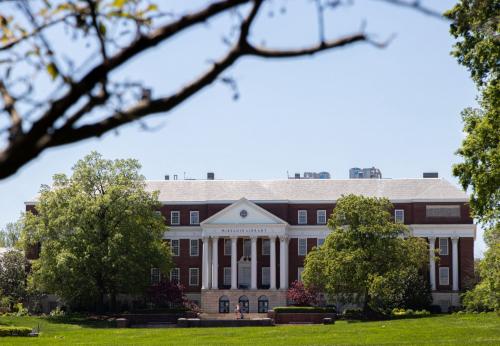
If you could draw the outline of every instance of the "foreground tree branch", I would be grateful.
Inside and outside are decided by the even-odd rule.
[[[8,177],[47,148],[59,146],[102,135],[109,131],[152,114],[167,113],[215,81],[239,59],[245,56],[254,56],[264,58],[289,58],[310,55],[363,42],[382,48],[388,44],[374,41],[363,31],[331,40],[324,37],[324,6],[317,6],[321,13],[319,42],[306,47],[293,49],[275,49],[254,45],[250,39],[252,27],[268,1],[264,0],[219,0],[165,23],[157,21],[159,10],[157,5],[144,1],[134,1],[89,0],[76,3],[70,1],[59,3],[56,11],[52,10],[51,1],[47,1],[34,10],[23,5],[17,6],[32,18],[41,17],[40,24],[33,23],[35,27],[31,31],[23,28],[11,18],[1,17],[0,33],[7,43],[0,47],[0,54],[5,54],[7,59],[0,58],[0,72],[2,103],[0,114],[5,113],[9,119],[9,137],[3,139],[5,144],[0,153],[0,179]],[[126,63],[140,54],[168,41],[179,33],[223,14],[233,16],[241,11],[248,13],[240,21],[238,37],[233,40],[225,54],[208,68],[205,72],[170,95],[151,99],[151,90],[139,83],[133,85],[110,79],[111,75]],[[94,58],[90,57],[91,69],[85,65],[75,68],[71,61],[61,65],[59,54],[48,45],[45,35],[58,25],[92,42],[96,48]],[[33,68],[30,72],[36,76],[46,72],[58,85],[47,99],[35,102],[36,106],[30,108],[32,98],[12,96],[7,90],[15,90],[20,82],[11,76],[26,72],[17,67],[19,61]],[[129,23],[137,29],[126,36],[128,43],[123,47],[122,36],[107,33],[106,27],[118,27],[120,23]],[[29,90],[35,89],[35,82],[30,77],[24,78]],[[102,115],[99,120],[86,121],[87,116],[96,112]],[[404,6],[408,3],[388,0],[396,5]],[[10,61],[9,65],[2,65],[2,61]],[[414,8],[423,11],[418,3]],[[23,114],[17,113],[18,109],[23,109]],[[36,89],[31,93],[38,97]],[[83,74],[77,71],[86,70]],[[11,73],[13,69],[18,73]]]

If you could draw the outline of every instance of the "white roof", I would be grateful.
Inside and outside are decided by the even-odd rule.
[[[468,197],[466,193],[442,178],[422,178],[418,179],[350,179],[344,180],[322,179],[255,180],[174,180],[146,181],[148,191],[159,191],[159,200],[164,203],[169,204],[208,203],[230,203],[243,198],[256,202],[316,203],[323,202],[334,202],[343,195],[352,194],[376,197],[386,197],[393,202],[468,202]]]

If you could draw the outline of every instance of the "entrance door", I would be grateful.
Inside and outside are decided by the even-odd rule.
[[[248,313],[249,311],[249,301],[247,297],[245,296],[241,296],[239,299],[240,309],[242,313]]]
[[[250,287],[251,275],[251,262],[243,258],[243,259],[239,261],[238,266],[238,287],[244,289],[246,289]]]

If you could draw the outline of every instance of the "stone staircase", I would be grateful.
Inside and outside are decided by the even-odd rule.
[[[201,319],[231,320],[235,320],[236,318],[234,311],[233,313],[201,313],[199,317]],[[267,313],[245,313],[243,317],[244,317],[245,320],[257,319],[268,318]]]

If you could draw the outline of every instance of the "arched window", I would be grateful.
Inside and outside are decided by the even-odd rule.
[[[219,299],[219,313],[229,313],[229,300],[227,296],[221,296]]]
[[[240,309],[242,313],[248,313],[249,311],[249,301],[247,297],[245,296],[241,296],[239,299]]]
[[[267,313],[267,312],[269,308],[269,301],[267,297],[263,295],[258,298],[258,313]]]

